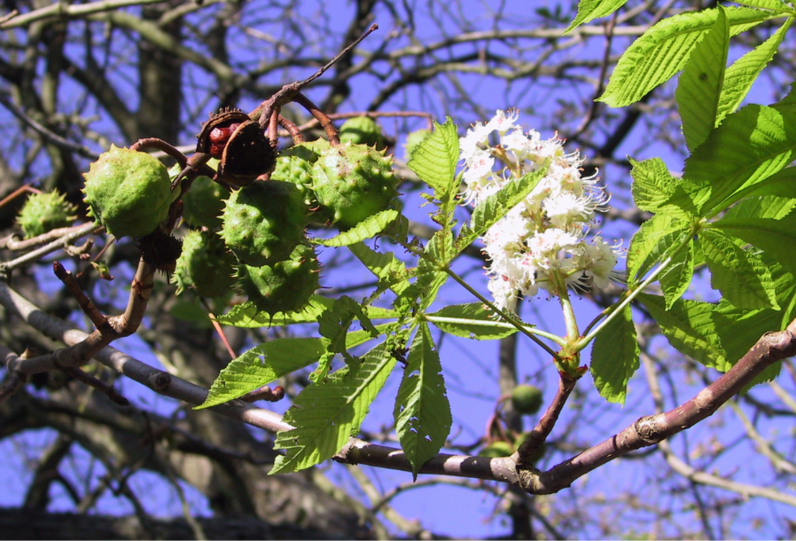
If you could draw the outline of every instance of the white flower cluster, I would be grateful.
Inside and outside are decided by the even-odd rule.
[[[586,240],[595,212],[605,208],[608,199],[602,188],[596,185],[596,177],[582,177],[580,168],[583,162],[578,153],[565,154],[560,138],[541,140],[539,132],[531,131],[526,134],[516,124],[518,112],[498,110],[495,117],[485,124],[475,123],[460,140],[460,157],[464,162],[463,178],[467,186],[464,200],[476,206],[509,182],[539,168],[549,159],[547,173],[530,195],[487,231],[483,239],[486,253],[490,260],[488,285],[497,306],[503,309],[513,309],[519,295],[534,296],[540,287],[553,295],[560,294],[559,287],[587,288],[593,284],[604,287],[621,276],[614,268],[621,252],[619,244],[609,245],[599,236]]]

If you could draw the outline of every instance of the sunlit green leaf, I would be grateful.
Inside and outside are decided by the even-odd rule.
[[[319,338],[283,338],[259,345],[247,351],[229,363],[221,372],[210,388],[208,396],[204,403],[194,409],[203,409],[235,399],[272,382],[276,379],[317,362],[326,348],[326,341]]]
[[[679,79],[675,96],[682,121],[683,132],[687,146],[692,151],[704,142],[710,132],[716,126],[716,117],[729,48],[729,24],[723,7],[719,4],[717,17],[713,26],[694,48]]]
[[[668,80],[683,68],[696,44],[713,26],[717,17],[717,9],[708,9],[698,12],[688,12],[663,19],[647,31],[632,44],[621,57],[611,77],[604,93],[599,99],[612,107],[622,107],[636,102],[658,85]],[[735,35],[777,15],[756,9],[742,7],[725,8],[730,26],[730,36]]]
[[[596,387],[601,396],[609,402],[618,403],[624,405],[627,393],[627,384],[630,378],[639,367],[639,346],[637,341],[635,327],[632,320],[631,308],[628,304],[622,311],[602,328],[595,338],[592,349],[590,369]]]
[[[307,239],[313,244],[331,247],[335,247],[348,246],[376,236],[381,233],[384,229],[396,219],[399,214],[398,210],[388,209],[370,216],[350,229],[342,232],[336,236],[329,239],[313,238]]]
[[[726,116],[738,108],[763,69],[772,59],[793,21],[793,18],[787,18],[782,26],[772,36],[737,60],[726,69],[716,116],[716,124],[721,123]],[[759,0],[763,3],[777,4],[784,7],[778,0]]]
[[[641,293],[637,296],[637,300],[641,302],[655,320],[670,343],[675,349],[706,366],[724,372],[730,367],[718,337],[717,329],[712,317],[717,305],[705,302],[679,299],[668,311],[663,297]]]
[[[423,464],[438,453],[449,433],[452,423],[452,417],[445,386],[440,360],[427,325],[423,323],[419,327],[409,353],[403,379],[396,398],[394,413],[397,434],[406,458],[412,466],[412,472],[415,479]]]
[[[350,370],[346,367],[332,374],[323,382],[310,384],[294,399],[294,403],[284,416],[284,421],[292,425],[295,429],[278,432],[274,447],[278,450],[285,450],[287,454],[278,456],[270,474],[293,472],[307,468],[330,458],[339,451],[352,435],[356,435],[371,404],[383,386],[396,362],[381,344],[365,355],[357,370]]]
[[[577,16],[564,32],[566,34],[578,26],[589,22],[595,19],[604,17],[614,12],[625,4],[628,0],[579,0]]]

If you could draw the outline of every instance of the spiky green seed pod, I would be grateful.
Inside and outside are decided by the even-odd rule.
[[[234,288],[236,282],[235,273],[235,266],[237,262],[233,254],[229,252],[220,237],[213,232],[195,230],[188,233],[183,240],[182,252],[176,263],[176,268],[171,278],[172,283],[177,284],[177,295],[186,290],[190,290],[198,296],[212,298],[224,296]]]
[[[521,414],[528,415],[532,415],[539,411],[543,401],[543,396],[542,392],[539,388],[532,385],[523,384],[516,386],[512,392],[511,401],[514,410]]]
[[[354,145],[347,143],[325,150],[313,167],[313,189],[321,208],[321,212],[333,223],[342,229],[348,229],[368,217],[388,208],[393,198],[397,195],[395,174],[392,170],[392,157],[384,156],[384,153],[363,145]]]
[[[183,219],[191,226],[196,228],[205,227],[209,229],[219,229],[222,224],[221,216],[224,209],[224,202],[230,195],[230,191],[220,184],[205,176],[199,176],[193,182],[189,190],[183,197]]]
[[[167,218],[169,206],[179,194],[179,190],[172,191],[167,168],[157,159],[145,153],[112,146],[110,150],[102,154],[98,160],[90,166],[89,172],[84,174],[85,180],[85,201],[89,206],[89,214],[98,222],[105,227],[107,232],[118,238],[129,236],[143,236],[152,232]]]
[[[48,193],[38,193],[30,195],[23,206],[17,218],[17,222],[22,229],[26,238],[31,238],[45,233],[54,229],[69,226],[75,219],[76,207],[66,201],[65,196],[56,190]]]
[[[291,312],[299,310],[306,305],[310,297],[319,286],[319,265],[313,249],[309,246],[299,245],[293,252],[288,260],[277,263],[272,266],[253,267],[245,265],[238,266],[239,284],[241,289],[255,305],[258,311],[265,312],[272,315],[282,312]]]
[[[427,136],[431,134],[431,131],[427,129],[420,129],[410,133],[407,137],[405,148],[405,159],[408,160],[411,156],[414,151],[418,146]]]
[[[386,149],[386,146],[381,128],[375,120],[367,116],[360,116],[349,119],[343,123],[339,130],[339,138],[342,143],[349,142],[353,144],[360,144],[374,147],[378,150]]]
[[[222,218],[223,224],[221,235],[229,249],[235,254],[241,263],[257,267],[265,265],[271,265],[286,260],[304,238],[306,210],[301,194],[296,186],[287,182],[273,180],[265,182],[258,181],[236,191],[227,200]]]

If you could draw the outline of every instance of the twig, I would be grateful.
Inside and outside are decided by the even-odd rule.
[[[69,140],[55,133],[31,118],[23,111],[14,104],[5,93],[0,92],[0,104],[7,108],[11,113],[38,133],[43,136],[45,140],[62,148],[64,148],[88,159],[95,160],[100,156],[84,146]],[[53,7],[63,5],[59,2],[52,5]],[[0,28],[5,28],[5,25],[0,24]]]
[[[94,358],[106,366],[151,389],[159,394],[170,397],[195,405],[202,404],[207,398],[209,392],[205,389],[148,365],[111,347],[106,347],[94,355]],[[68,345],[78,344],[87,338],[87,334],[72,327],[70,323],[47,314],[18,294],[4,282],[0,281],[0,302],[10,313],[15,315],[49,338],[60,341]],[[279,414],[235,400],[209,409],[233,419],[273,432],[294,428],[283,421]]]
[[[574,457],[544,472],[531,468],[518,468],[512,457],[496,458],[440,454],[426,462],[421,468],[421,473],[494,480],[516,484],[531,494],[552,494],[570,486],[573,481],[601,466],[632,451],[657,444],[707,418],[766,368],[775,362],[796,354],[796,318],[785,331],[765,334],[730,370],[700,392],[692,399],[669,411],[641,418],[624,430]],[[404,471],[412,471],[409,462],[400,450],[384,446],[370,444],[353,437],[334,458],[339,461],[351,464],[362,464]],[[796,498],[768,489],[762,489],[748,494],[763,495],[796,506]]]
[[[60,370],[89,386],[99,391],[107,396],[112,401],[118,405],[124,407],[129,406],[130,402],[116,391],[114,387],[88,374],[76,367],[65,367]]]
[[[557,392],[553,400],[537,424],[512,457],[521,466],[527,464],[539,448],[546,440],[555,425],[562,410],[569,396],[575,387],[577,380],[565,372],[559,370],[559,384]]]
[[[50,18],[74,18],[100,12],[115,10],[123,7],[139,5],[144,5],[163,2],[161,0],[102,0],[102,1],[86,4],[69,4],[57,2],[42,8],[20,15],[13,17],[6,21],[0,22],[0,29],[8,29],[27,25],[40,20]]]
[[[108,325],[108,318],[102,314],[93,302],[89,299],[78,285],[71,272],[67,271],[60,262],[56,261],[53,264],[53,269],[55,274],[64,284],[78,303],[82,311],[88,316],[95,328],[100,329]]]
[[[27,183],[19,187],[13,191],[1,200],[0,201],[0,207],[2,207],[10,201],[14,199],[20,195],[25,192],[40,193],[42,191],[32,187],[31,185],[34,181],[32,180]],[[4,238],[3,241],[0,241],[0,247],[2,247],[5,240]]]
[[[88,223],[77,227],[71,228],[71,232],[37,249],[8,262],[0,263],[0,274],[6,273],[10,270],[25,264],[35,261],[52,252],[62,249],[76,239],[89,234],[95,233],[99,231],[97,224],[93,223]]]

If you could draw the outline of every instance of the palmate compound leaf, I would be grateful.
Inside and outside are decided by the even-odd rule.
[[[636,102],[657,86],[668,80],[684,67],[693,49],[699,41],[713,26],[718,15],[717,9],[708,9],[698,12],[689,12],[664,19],[648,30],[630,46],[620,59],[611,76],[605,91],[598,100],[606,103],[612,107],[622,107]],[[733,36],[775,16],[773,13],[750,8],[738,7],[725,8],[730,27],[730,35]]]
[[[472,304],[449,305],[432,314],[426,314],[427,320],[444,332],[460,337],[481,340],[488,340],[501,339],[511,335],[517,331],[516,327],[507,322],[490,319],[495,315],[492,311],[486,308],[480,303],[470,303]]]
[[[357,434],[371,404],[383,386],[396,362],[383,342],[363,356],[359,366],[355,371],[345,367],[331,374],[324,382],[309,384],[294,400],[293,405],[285,414],[284,421],[296,428],[288,431],[279,431],[274,446],[276,450],[285,450],[286,454],[277,457],[275,464],[269,474],[286,473],[305,469],[330,458],[341,449],[351,436]]]
[[[578,6],[578,12],[576,17],[564,32],[567,33],[581,24],[585,24],[595,19],[604,17],[614,12],[625,4],[628,0],[580,0]]]
[[[433,340],[427,324],[422,323],[416,334],[409,353],[403,379],[396,398],[394,413],[397,434],[406,457],[412,466],[412,472],[415,479],[423,464],[436,455],[444,444],[452,424],[452,417],[438,353],[434,348]]]
[[[311,365],[320,360],[328,349],[328,340],[320,338],[281,338],[257,346],[245,352],[232,361],[221,371],[211,387],[206,401],[194,409],[202,409],[233,400],[272,382],[286,375]],[[352,348],[373,339],[372,334],[368,331],[357,331],[346,334],[346,348]],[[375,327],[379,332],[384,331],[391,325],[387,324]]]
[[[627,305],[597,334],[592,349],[590,369],[596,387],[601,396],[609,402],[618,403],[624,405],[627,393],[627,384],[630,378],[639,367],[639,346],[637,341],[635,327],[632,320],[631,307]]]
[[[398,217],[399,211],[392,209],[388,209],[369,216],[351,228],[329,239],[315,238],[309,238],[310,243],[330,247],[336,247],[349,246],[378,235]]]
[[[717,17],[713,26],[695,47],[691,54],[679,79],[675,95],[682,122],[683,133],[688,148],[692,151],[704,141],[716,125],[716,116],[722,87],[729,48],[729,25],[724,8],[719,4]]]

